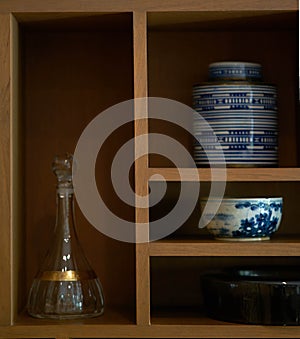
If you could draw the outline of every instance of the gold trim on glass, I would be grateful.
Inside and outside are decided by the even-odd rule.
[[[41,273],[40,277],[38,277],[39,280],[52,281],[77,281],[90,279],[94,279],[96,278],[95,274],[91,271],[79,271],[70,270],[66,271],[45,271]]]

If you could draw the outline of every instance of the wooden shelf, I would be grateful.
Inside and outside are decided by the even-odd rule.
[[[38,319],[34,318],[30,316],[24,311],[18,315],[14,323],[15,325],[22,326],[37,326],[46,325],[48,326],[62,324],[70,326],[87,325],[95,325],[99,326],[108,325],[131,325],[135,324],[135,313],[133,309],[126,309],[123,307],[107,307],[103,315],[94,318],[67,320]]]
[[[175,310],[169,311],[152,312],[154,313],[151,319],[153,327],[164,327],[166,332],[168,330],[172,337],[187,336],[191,337],[220,338],[253,338],[258,337],[278,338],[299,337],[300,333],[300,328],[297,326],[267,326],[247,324],[239,324],[220,321],[209,318],[198,312],[193,312],[187,311],[183,312],[179,312]]]
[[[79,320],[59,320],[37,319],[30,317],[24,311],[19,315],[13,325],[14,326],[0,326],[0,338],[6,338],[10,337],[19,338],[30,338],[34,337],[43,338],[47,338],[51,337],[58,338],[92,337],[96,338],[103,337],[117,337],[128,336],[136,327],[134,310],[124,309],[112,309],[112,308],[105,310],[105,313],[101,316],[94,318]]]
[[[149,255],[152,256],[218,256],[300,256],[300,238],[277,238],[279,239],[254,242],[231,242],[219,240],[203,239],[162,240],[149,243]]]
[[[244,1],[229,0],[225,1],[223,0],[212,2],[189,0],[183,2],[178,0],[168,1],[152,1],[146,0],[144,1],[136,0],[128,2],[124,2],[117,0],[113,0],[108,3],[106,0],[89,0],[88,6],[83,6],[82,0],[65,0],[62,2],[55,2],[51,1],[47,2],[31,1],[25,4],[23,0],[2,0],[0,10],[5,13],[10,12],[41,12],[45,11],[52,12],[91,12],[101,12],[105,11],[109,12],[116,11],[130,11],[134,10],[139,11],[206,11],[225,11],[231,8],[235,11],[239,10],[243,11],[245,10],[252,11],[273,10],[290,11],[297,10],[298,6],[298,0],[288,0],[284,1],[280,0],[267,0],[263,1],[255,0],[242,0]]]
[[[152,332],[156,333],[154,330],[158,330],[163,336],[167,337],[171,335],[171,337],[180,337],[225,338],[264,338],[262,337],[271,338],[296,338],[300,336],[300,330],[298,326],[290,327],[279,327],[248,325],[230,324],[216,325],[215,323],[210,325],[182,325],[184,324],[176,325],[155,325]]]
[[[300,337],[300,328],[297,326],[267,326],[236,324],[226,323],[209,320],[205,318],[198,320],[199,324],[189,324],[195,320],[192,318],[184,318],[176,319],[178,324],[168,324],[172,319],[172,314],[168,318],[152,317],[153,325],[149,326],[125,325],[63,325],[27,326],[28,325],[5,326],[0,328],[0,338],[31,338],[113,338],[129,337],[146,338],[161,338],[165,337],[180,338],[261,338],[296,338]]]
[[[280,181],[300,181],[300,168],[226,168],[227,176],[226,181],[254,182],[261,181],[265,182]],[[212,180],[211,171],[209,168],[200,168],[196,169],[188,168],[180,168],[180,174],[177,168],[148,168],[148,176],[150,181],[160,181],[164,180],[169,181],[204,181],[208,182]],[[221,169],[215,169],[215,181],[221,180],[223,177]]]
[[[0,326],[0,338],[96,338],[108,338],[135,337],[144,338],[179,337],[232,338],[258,338],[262,337],[275,338],[295,338],[300,336],[300,327],[296,326],[267,326],[240,324],[226,322],[215,320],[205,316],[202,312],[188,311],[169,310],[167,311],[153,312],[151,319],[151,324],[143,326],[139,326],[130,322],[122,324],[111,323],[106,319],[102,322],[98,318],[86,320],[80,322],[68,321],[60,321],[59,326],[57,321],[35,320],[23,316],[12,326]],[[109,314],[113,318],[116,316]]]
[[[178,1],[134,0],[127,2],[116,0],[79,0],[47,1],[1,0],[0,5],[0,154],[1,161],[0,192],[0,217],[3,227],[0,245],[3,254],[0,262],[1,282],[0,338],[114,338],[137,337],[141,338],[186,337],[240,337],[300,337],[300,327],[280,327],[233,324],[210,319],[200,312],[181,312],[172,307],[172,296],[177,298],[179,288],[186,284],[181,297],[189,310],[201,292],[194,273],[212,267],[252,261],[273,263],[297,261],[300,257],[300,240],[297,184],[300,180],[300,169],[298,101],[298,2],[294,0],[219,0],[208,2],[201,0]],[[79,211],[79,236],[93,267],[101,280],[108,307],[103,316],[79,321],[55,321],[32,318],[18,311],[26,304],[26,296],[49,238],[46,228],[55,218],[55,206],[50,207],[49,200],[55,189],[48,166],[54,154],[64,150],[72,152],[83,130],[100,112],[125,100],[144,97],[160,97],[172,99],[192,107],[191,92],[193,83],[206,80],[208,62],[230,59],[260,62],[264,66],[264,78],[278,86],[279,138],[279,168],[228,168],[225,180],[218,169],[213,177],[209,168],[191,169],[187,160],[181,169],[170,168],[166,157],[138,156],[130,182],[139,196],[148,195],[149,182],[175,182],[188,181],[191,186],[196,181],[206,182],[203,186],[203,195],[212,181],[226,181],[227,194],[279,194],[285,198],[285,217],[282,228],[285,234],[297,234],[294,238],[275,237],[265,242],[225,242],[197,236],[194,220],[199,216],[193,214],[178,234],[191,234],[191,238],[170,238],[150,243],[127,244],[107,237],[93,228]],[[133,123],[111,136],[98,158],[102,170],[96,169],[97,184],[112,212],[124,212],[125,219],[147,226],[153,215],[172,203],[179,184],[170,184],[161,206],[155,211],[142,207],[128,209],[126,204],[117,200],[110,184],[110,165],[119,148],[134,137],[155,132],[173,137],[191,152],[192,142],[190,134],[171,126],[165,126],[160,119],[147,119],[147,107],[136,105],[132,113]],[[140,142],[135,138],[133,147],[136,155],[149,153],[151,142]],[[161,305],[165,302],[171,310],[160,312],[153,311],[153,304]],[[145,227],[137,230],[143,234],[149,230]],[[117,303],[121,308],[109,307]]]
[[[3,326],[0,327],[0,338],[6,339],[9,338],[56,338],[101,338],[117,338],[133,336],[137,336],[137,325],[98,324],[66,324],[65,322],[58,325],[25,325]]]

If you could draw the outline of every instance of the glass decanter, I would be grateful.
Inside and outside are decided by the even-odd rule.
[[[80,245],[77,235],[75,226],[73,185],[72,180],[72,174],[73,158],[71,154],[55,157],[52,167],[53,171],[57,178],[56,222],[54,233],[53,241],[40,270],[35,278],[31,287],[28,299],[27,308],[28,312],[31,316],[39,318],[68,319],[94,317],[102,314],[104,310],[104,300],[102,287],[100,282],[87,260]]]

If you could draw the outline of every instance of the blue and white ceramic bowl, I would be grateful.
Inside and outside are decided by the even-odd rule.
[[[282,217],[283,197],[277,197],[275,198],[223,198],[221,201],[216,199],[201,199],[200,204],[203,215],[202,216],[205,223],[209,221],[207,225],[207,229],[215,238],[223,240],[247,241],[252,240],[269,240],[271,235],[278,230]],[[207,204],[216,204],[217,202],[220,206],[215,214],[211,214],[209,211],[210,209],[208,205],[205,213],[204,209]]]
[[[262,82],[261,68],[259,64],[236,62],[224,62],[222,63],[214,63],[209,66],[209,82],[193,85],[193,107],[195,111],[193,127],[195,136],[199,141],[194,144],[194,159],[197,166],[207,166],[225,161],[227,166],[231,167],[238,166],[257,167],[278,166],[278,128],[277,105],[277,91],[276,86]],[[203,117],[208,124],[203,126]],[[224,157],[220,157],[220,150],[222,150]]]

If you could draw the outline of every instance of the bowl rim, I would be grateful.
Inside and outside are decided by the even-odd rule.
[[[268,279],[260,280],[258,277],[257,279],[253,278],[242,278],[231,276],[225,274],[219,273],[212,274],[203,275],[201,279],[204,283],[205,280],[214,283],[226,285],[233,283],[241,285],[247,285],[245,286],[257,284],[260,285],[273,285],[288,286],[290,287],[296,285],[298,288],[300,284],[300,280],[294,279],[283,279],[277,278],[266,280]]]

